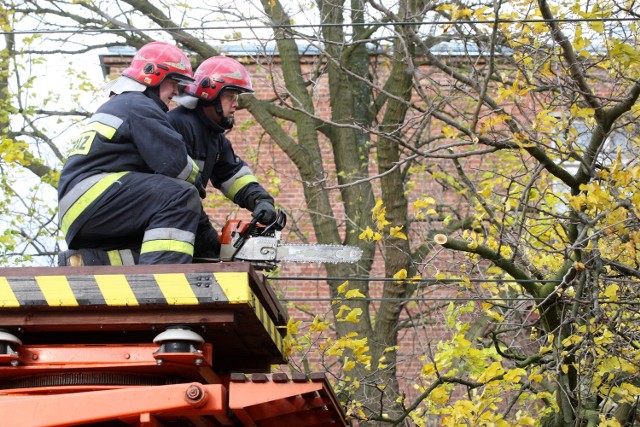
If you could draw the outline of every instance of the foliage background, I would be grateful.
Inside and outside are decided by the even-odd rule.
[[[333,373],[347,412],[367,425],[634,425],[637,421],[639,332],[637,323],[638,221],[640,55],[638,51],[638,6],[635,1],[393,2],[373,1],[290,3],[268,0],[260,3],[205,5],[135,0],[62,2],[4,1],[0,12],[5,44],[1,58],[2,188],[2,264],[51,263],[59,247],[54,187],[75,123],[89,115],[99,97],[95,70],[87,72],[77,58],[118,46],[138,47],[154,39],[174,40],[193,55],[194,63],[222,51],[231,42],[252,38],[260,53],[250,59],[262,66],[271,83],[270,94],[246,98],[242,103],[268,140],[286,154],[297,171],[306,210],[292,225],[301,240],[360,245],[366,254],[357,266],[326,266],[328,296],[333,303],[323,311],[294,303],[289,339],[296,368],[306,370],[311,359]],[[421,371],[408,381],[397,376],[409,356],[420,359]],[[319,53],[316,61],[303,66],[299,46],[312,45]],[[50,55],[68,57],[68,67],[53,68]],[[385,278],[379,288],[371,288],[370,276]],[[319,106],[329,107],[328,115],[318,114]],[[437,336],[427,325],[438,323]]]

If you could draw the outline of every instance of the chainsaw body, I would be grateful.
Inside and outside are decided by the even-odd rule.
[[[229,220],[223,229],[220,238],[221,248],[220,261],[244,261],[251,262],[254,267],[269,270],[274,269],[280,261],[292,262],[353,263],[358,261],[363,253],[359,247],[327,244],[285,244],[281,242],[281,231],[286,224],[286,216],[282,211],[278,211],[277,218],[273,223],[266,226],[258,224],[255,218],[250,222],[239,220]]]
[[[258,223],[256,217],[251,221],[233,219],[226,222],[219,237],[221,246],[220,251],[220,261],[226,262],[233,261],[247,261],[252,263],[255,267],[270,270],[276,268],[279,243],[281,238],[281,231],[286,224],[286,216],[282,211],[278,211],[276,220],[271,224],[267,226]]]

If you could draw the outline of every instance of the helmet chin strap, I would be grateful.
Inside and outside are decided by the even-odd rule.
[[[220,117],[220,121],[219,125],[224,129],[228,129],[226,130],[232,129],[234,122],[233,118],[229,118],[225,116],[224,115],[222,106],[219,97],[217,97],[213,102],[213,103],[215,110]]]

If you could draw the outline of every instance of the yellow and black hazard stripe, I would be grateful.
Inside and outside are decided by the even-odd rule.
[[[20,276],[12,277],[0,277],[0,307],[35,307],[39,306],[58,307],[93,306],[185,305],[197,305],[215,303],[249,303],[253,305],[259,303],[250,289],[247,273],[224,272],[214,273],[204,273],[120,274]]]
[[[252,295],[253,302],[252,306],[254,309],[257,317],[260,321],[265,329],[269,334],[272,340],[277,346],[280,353],[284,354],[284,345],[283,338],[277,329],[275,323],[272,321],[264,307],[258,300],[256,296]]]
[[[56,275],[17,277],[0,277],[0,307],[35,307],[39,306],[58,307],[93,306],[119,306],[160,305],[196,305],[215,302],[232,302],[220,285],[217,276],[221,275],[224,282],[224,273],[172,273],[168,274],[142,274],[74,275],[70,276]]]
[[[227,272],[209,273],[198,273],[127,274],[59,275],[0,277],[0,308],[41,307],[75,307],[90,306],[129,307],[149,305],[160,306],[188,306],[208,304],[245,304],[250,306],[278,349],[283,352],[283,340],[270,316],[250,287],[248,274],[241,272]]]

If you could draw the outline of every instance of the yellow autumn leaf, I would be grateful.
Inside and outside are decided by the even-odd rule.
[[[421,370],[421,375],[427,377],[435,374],[436,372],[435,366],[432,362],[428,364],[424,364]]]
[[[291,335],[294,335],[298,333],[298,331],[299,327],[302,322],[303,321],[294,321],[292,318],[288,320],[287,327],[287,333]]]
[[[402,232],[401,231],[403,227],[404,226],[398,226],[394,227],[391,227],[390,232],[391,237],[399,238],[400,239],[407,240],[407,236]]]
[[[529,416],[525,416],[518,418],[518,425],[524,426],[528,425],[532,426],[535,425],[536,421],[533,417]]]
[[[363,298],[366,296],[357,289],[353,289],[346,292],[345,296],[347,299],[354,298]]]
[[[341,318],[346,310],[350,310],[350,307],[346,305],[341,305],[337,314],[336,313],[336,318]]]
[[[349,284],[349,279],[342,283],[342,284],[337,287],[337,293],[340,294],[344,293],[346,290]]]
[[[637,398],[640,394],[640,388],[632,384],[628,383],[622,383],[619,388],[616,389],[616,394],[621,397],[620,403],[627,403],[631,404],[635,403]]]
[[[361,240],[370,241],[379,241],[382,237],[380,233],[376,232],[375,232],[369,227],[367,227],[359,236],[360,241]]]
[[[386,220],[386,209],[383,205],[383,201],[379,200],[378,201],[372,210],[372,217],[376,222],[376,226],[378,230],[382,230],[387,225],[391,223]]]
[[[607,286],[606,291],[605,289],[604,295],[609,301],[613,302],[618,301],[618,291],[619,287],[616,283],[611,285]]]
[[[446,138],[452,139],[458,135],[459,133],[457,130],[447,126],[443,126],[441,130],[441,131]]]
[[[313,332],[319,332],[323,331],[328,328],[328,323],[320,320],[318,316],[316,315],[311,325],[310,326],[310,331]]]
[[[385,369],[388,365],[384,362],[386,362],[386,358],[384,356],[380,358],[378,362],[378,369]]]
[[[349,314],[342,320],[354,323],[358,323],[360,319],[359,318],[359,317],[362,313],[362,309],[356,307],[349,312]]]
[[[493,193],[493,189],[490,186],[486,186],[486,187],[479,192],[479,193],[483,198],[487,198]]]
[[[383,230],[386,226],[390,224],[390,222],[386,220],[386,209],[382,209],[384,210],[380,214],[375,217],[376,222],[376,226],[378,230]]]
[[[446,391],[444,387],[436,387],[429,395],[429,399],[433,402],[439,404],[446,404],[449,399],[449,395],[447,391]]]
[[[478,382],[489,382],[494,378],[504,373],[504,370],[502,366],[499,362],[493,362],[480,376],[478,379]]]
[[[598,425],[600,427],[621,427],[621,425],[619,421],[614,418],[612,419],[607,419],[605,418],[605,414],[599,414],[599,421],[600,421]]]
[[[574,210],[579,211],[584,203],[585,203],[585,199],[584,195],[580,195],[576,196],[568,196],[567,200],[571,206]]]
[[[362,240],[370,240],[373,235],[373,230],[369,227],[366,228],[366,229],[359,234],[359,239]]]
[[[393,277],[395,279],[406,279],[408,275],[406,269],[402,269],[395,273]]]
[[[536,375],[531,375],[529,376],[529,380],[532,382],[537,382],[539,383],[543,381],[544,377],[540,374],[534,374]]]
[[[343,368],[344,371],[347,372],[351,370],[356,367],[356,362],[351,360],[348,360],[348,357],[345,361]]]
[[[382,200],[378,200],[375,205],[372,209],[372,213],[374,217],[376,216],[383,207],[383,202]]]
[[[520,378],[525,375],[526,375],[526,371],[524,369],[520,368],[515,368],[506,372],[504,376],[504,380],[510,382],[516,383],[520,382]]]
[[[487,310],[485,313],[490,317],[496,321],[499,322],[503,322],[505,319],[505,317],[498,313],[493,310]]]
[[[430,197],[424,197],[413,202],[414,208],[415,209],[427,208],[431,205],[435,204],[435,199],[434,199]]]

